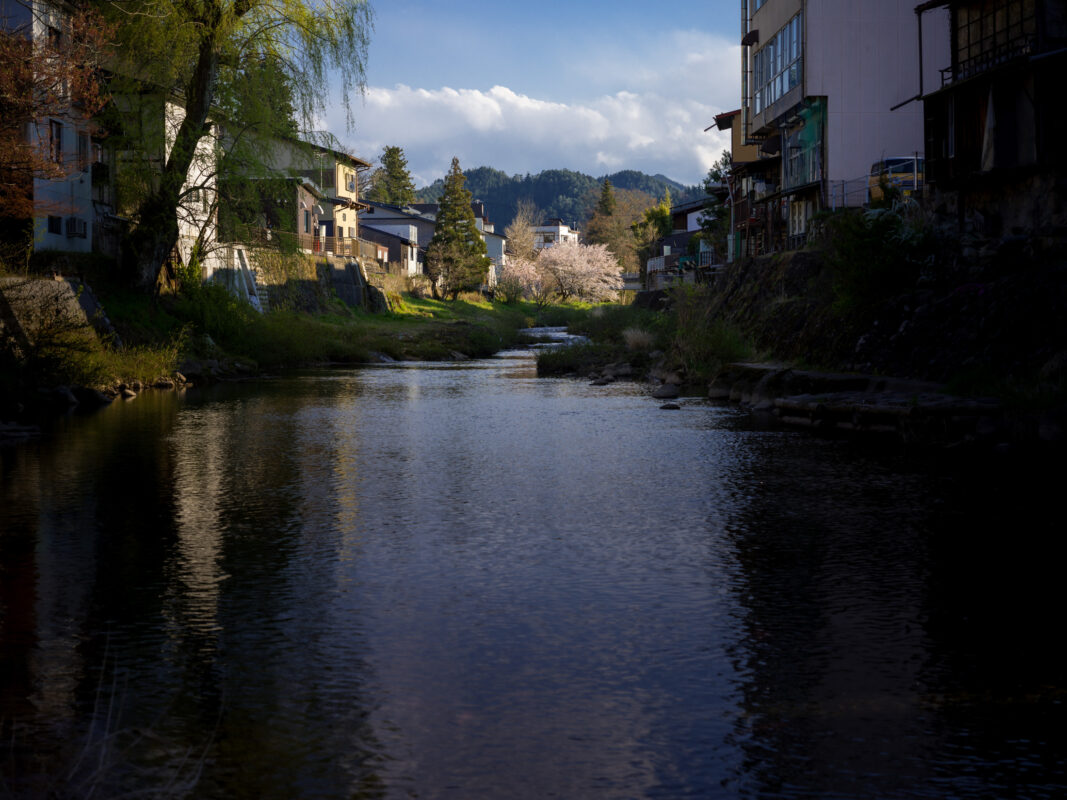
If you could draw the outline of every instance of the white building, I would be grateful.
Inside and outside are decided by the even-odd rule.
[[[99,158],[99,145],[92,142],[88,121],[73,108],[68,107],[61,113],[51,113],[45,117],[25,121],[28,144],[39,146],[56,166],[56,176],[51,178],[33,177],[32,193],[34,208],[34,250],[46,249],[88,253],[92,248],[94,219],[93,208],[93,162]],[[0,29],[16,36],[23,36],[35,42],[35,51],[63,38],[67,29],[66,14],[60,5],[38,0],[0,0]],[[58,112],[63,105],[49,102],[51,112]]]
[[[557,218],[544,221],[541,225],[534,226],[534,247],[538,250],[564,243],[572,243],[577,244],[579,240],[579,232],[564,223],[562,219]]]

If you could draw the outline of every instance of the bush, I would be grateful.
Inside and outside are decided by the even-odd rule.
[[[219,344],[225,347],[234,346],[246,329],[258,315],[252,307],[235,296],[225,287],[215,283],[202,284],[193,281],[183,284],[180,293],[174,302],[173,311],[176,316],[192,324],[198,332],[207,334]]]
[[[541,350],[537,355],[537,370],[539,375],[587,374],[617,359],[618,349],[616,344],[592,342],[565,347]]]
[[[629,350],[647,350],[651,349],[655,341],[655,337],[652,333],[643,329],[635,327],[630,327],[622,330],[622,336]]]
[[[676,324],[676,329],[671,349],[672,357],[682,365],[691,378],[712,378],[724,364],[748,358],[752,356],[752,348],[739,331],[720,318],[713,317],[711,293],[709,289],[685,286],[672,291],[672,306]]]
[[[624,331],[631,328],[643,330],[652,338],[649,348],[666,349],[672,340],[674,327],[672,315],[629,306],[613,305],[602,305],[593,308],[581,318],[570,323],[567,329],[572,333],[584,335],[595,341],[613,341],[619,343],[624,342]]]
[[[932,263],[935,255],[935,240],[918,207],[912,200],[886,208],[877,208],[864,211],[850,209],[827,216],[821,221],[820,236],[830,271],[834,296],[833,309],[838,314],[861,314],[886,298],[914,288],[922,268]]]

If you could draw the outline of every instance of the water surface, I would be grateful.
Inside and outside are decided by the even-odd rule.
[[[665,412],[634,383],[597,387],[566,379],[537,379],[530,353],[514,351],[486,361],[315,371],[181,395],[160,393],[62,422],[45,440],[0,450],[0,696],[2,788],[14,795],[143,792],[204,797],[639,798],[722,797],[1055,797],[1065,792],[1064,662],[1056,654],[1061,603],[1046,545],[1061,523],[1047,516],[1056,476],[1015,466],[947,469],[802,433],[764,429],[733,408],[687,399],[680,411]]]

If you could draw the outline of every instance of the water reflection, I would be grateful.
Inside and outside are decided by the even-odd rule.
[[[759,429],[734,410],[688,400],[680,412],[664,413],[634,385],[538,379],[527,352],[486,361],[309,372],[254,386],[223,386],[187,396],[151,395],[66,424],[51,438],[0,452],[0,653],[5,789],[30,797],[55,786],[91,788],[101,796],[172,785],[205,797],[435,797],[984,796],[1055,796],[1063,787],[1063,664],[1050,651],[1052,594],[1023,590],[1040,550],[1007,564],[978,532],[984,522],[1042,533],[1038,508],[1049,487],[925,469],[804,435]],[[106,769],[70,768],[89,750]]]

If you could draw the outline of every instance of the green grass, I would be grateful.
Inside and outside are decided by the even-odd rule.
[[[173,373],[183,358],[230,358],[270,369],[319,363],[359,363],[372,361],[378,352],[396,360],[448,360],[460,354],[474,358],[487,356],[519,342],[519,331],[547,318],[553,322],[580,319],[589,311],[573,306],[538,309],[531,303],[503,304],[472,293],[450,302],[405,294],[394,296],[390,313],[374,314],[336,302],[328,304],[320,315],[282,309],[261,315],[217,285],[196,286],[158,299],[101,280],[97,292],[125,348],[105,344],[89,331],[56,338],[36,353],[32,363],[16,364],[16,383],[27,386],[66,383],[104,386],[136,380],[148,383]]]
[[[542,350],[537,353],[537,373],[542,376],[575,374],[587,375],[600,369],[608,364],[624,359],[625,351],[616,344],[608,342],[590,342],[564,347]]]
[[[624,343],[624,331],[631,329],[641,330],[650,334],[652,341],[650,349],[664,350],[670,345],[674,335],[674,319],[672,315],[629,306],[604,304],[590,308],[568,325],[569,332],[586,336],[595,342],[607,342]]]

